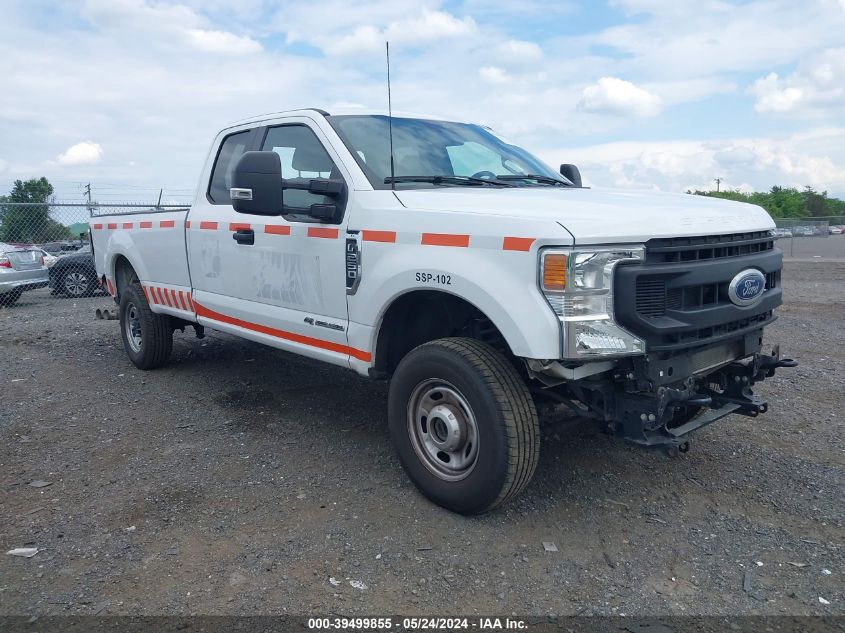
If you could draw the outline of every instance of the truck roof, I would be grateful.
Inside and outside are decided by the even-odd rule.
[[[304,108],[280,111],[257,115],[238,120],[227,125],[222,129],[226,129],[247,123],[259,122],[283,116],[306,115],[312,115],[316,112],[324,116],[359,115],[364,116],[388,116],[388,110],[352,107],[333,108],[331,112],[318,108]],[[395,118],[410,118],[462,122],[457,119],[404,111],[394,111],[391,115]]]

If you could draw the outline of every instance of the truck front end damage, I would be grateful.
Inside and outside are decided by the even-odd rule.
[[[542,287],[561,320],[562,360],[527,360],[528,371],[540,386],[534,390],[539,396],[569,404],[580,414],[597,419],[618,435],[640,445],[686,447],[689,433],[733,413],[753,417],[766,412],[769,405],[753,392],[752,386],[773,375],[778,367],[794,367],[797,362],[781,357],[777,347],[769,355],[763,351],[763,328],[775,320],[774,309],[782,303],[780,280],[782,257],[769,230],[738,234],[649,240],[642,248],[570,251],[559,291],[549,291],[547,274]],[[576,308],[585,304],[584,296],[594,309],[592,314]]]

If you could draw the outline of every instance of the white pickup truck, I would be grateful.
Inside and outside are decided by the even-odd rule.
[[[390,382],[387,417],[391,437],[407,474],[427,497],[454,512],[482,513],[512,498],[528,484],[537,465],[540,441],[538,406],[561,403],[623,438],[644,445],[685,451],[689,432],[732,413],[755,416],[768,408],[750,387],[793,361],[762,352],[763,332],[781,301],[781,253],[775,246],[772,219],[759,207],[698,196],[584,189],[577,168],[564,164],[558,172],[483,126],[419,116],[328,112],[310,109],[254,117],[223,129],[213,141],[191,209],[93,217],[91,225],[98,276],[119,305],[120,327],[127,355],[139,369],[153,369],[169,361],[174,330],[192,326],[201,337],[206,326]]]

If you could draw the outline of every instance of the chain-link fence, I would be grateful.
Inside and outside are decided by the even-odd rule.
[[[186,208],[182,205],[131,204],[111,205],[68,203],[35,204],[0,202],[0,307],[15,304],[26,291],[49,287],[53,296],[74,298],[94,295],[99,292],[89,234],[89,222],[92,216],[129,213],[168,208]]]
[[[779,246],[784,252],[787,257],[802,258],[845,258],[845,216],[829,216],[827,217],[793,218],[782,218],[775,221],[777,226],[775,233],[779,240]]]

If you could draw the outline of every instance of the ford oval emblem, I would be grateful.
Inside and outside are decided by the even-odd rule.
[[[729,299],[736,305],[741,306],[748,306],[760,299],[765,288],[766,279],[763,273],[756,269],[746,269],[734,276],[729,285],[728,292]]]

